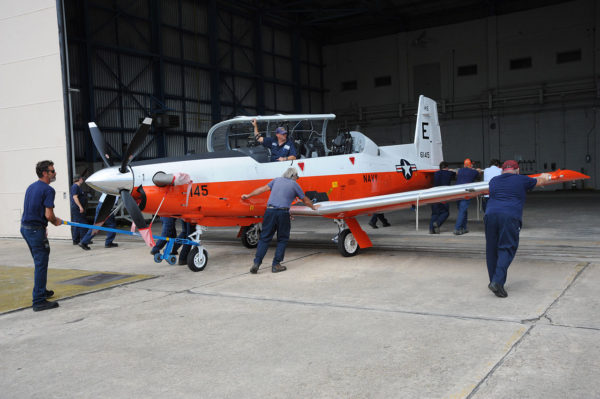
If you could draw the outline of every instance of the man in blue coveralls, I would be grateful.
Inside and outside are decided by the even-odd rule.
[[[456,235],[460,235],[468,233],[467,227],[468,209],[471,199],[464,199],[457,202],[458,213],[454,233]],[[471,183],[477,179],[481,170],[479,169],[474,169],[471,160],[467,158],[464,160],[463,167],[457,171],[456,185]]]
[[[58,307],[59,303],[46,300],[54,295],[54,291],[46,289],[48,264],[50,251],[50,246],[47,237],[47,227],[48,221],[56,226],[62,225],[62,220],[54,215],[54,208],[55,190],[49,185],[56,180],[56,171],[52,161],[47,160],[36,163],[36,174],[40,178],[26,189],[20,232],[27,243],[34,261],[34,286],[32,294],[33,311],[41,311]]]
[[[291,227],[289,210],[290,206],[297,196],[304,204],[314,210],[316,207],[305,195],[301,188],[296,181],[298,178],[298,171],[293,167],[286,169],[282,177],[276,178],[264,186],[258,188],[248,194],[244,194],[240,197],[245,200],[253,196],[261,194],[267,191],[271,191],[267,204],[267,208],[264,215],[261,234],[253,264],[250,270],[251,274],[256,274],[267,251],[270,241],[277,230],[277,246],[274,258],[272,264],[272,273],[285,271],[286,267],[279,264],[283,261]]]
[[[522,224],[522,215],[526,192],[549,181],[551,174],[543,173],[537,178],[532,178],[519,174],[519,164],[513,160],[507,160],[502,166],[502,174],[491,179],[489,183],[489,191],[490,197],[488,202],[484,219],[485,227],[487,267],[490,281],[488,288],[497,296],[503,298],[507,296],[504,286],[507,275],[507,270],[516,254],[519,242],[519,234]]]
[[[252,124],[254,127],[254,135],[257,141],[263,145],[266,148],[270,149],[271,153],[270,162],[277,161],[295,160],[297,157],[297,152],[294,144],[292,140],[288,140],[288,132],[282,127],[278,127],[275,132],[276,134],[276,139],[269,137],[261,137],[258,128],[256,119],[252,119]]]
[[[446,201],[441,203],[435,203],[431,205],[432,214],[430,222],[429,233],[432,234],[440,234],[440,228],[447,219],[449,215],[449,205]],[[434,187],[443,186],[449,186],[451,182],[456,176],[456,172],[452,170],[449,170],[448,162],[442,161],[439,166],[439,170],[434,173]]]

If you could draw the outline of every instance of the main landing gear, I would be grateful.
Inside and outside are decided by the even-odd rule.
[[[348,227],[343,219],[334,219],[339,231],[337,235],[332,240],[337,243],[338,250],[342,256],[347,257],[354,256],[359,253],[360,247],[357,242],[354,236]]]
[[[262,227],[262,223],[258,223],[243,227],[241,231],[241,241],[244,246],[251,249],[257,247],[260,237]]]

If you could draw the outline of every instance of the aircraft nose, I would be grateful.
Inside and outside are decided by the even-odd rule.
[[[113,167],[111,168],[107,168],[96,172],[86,180],[86,184],[98,191],[109,194],[119,195],[121,189],[126,189],[130,191],[133,189],[133,175],[130,168],[126,173],[119,172],[118,167]]]

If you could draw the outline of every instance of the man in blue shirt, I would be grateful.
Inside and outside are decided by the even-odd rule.
[[[71,221],[79,223],[87,223],[85,216],[85,205],[87,204],[87,200],[85,194],[81,188],[83,181],[83,176],[76,176],[73,180],[73,184],[70,189],[70,203]],[[73,245],[78,245],[85,234],[85,228],[72,226],[71,230]]]
[[[282,127],[278,127],[275,132],[276,134],[276,139],[269,137],[261,137],[258,128],[256,119],[252,119],[252,124],[254,127],[254,135],[256,140],[271,151],[270,161],[280,161],[293,160],[297,159],[297,152],[294,144],[292,140],[288,140],[288,132]]]
[[[267,191],[271,191],[267,204],[267,208],[264,214],[260,239],[258,244],[253,266],[250,270],[251,274],[256,274],[267,251],[270,242],[276,230],[277,232],[277,246],[274,258],[272,264],[272,273],[285,271],[286,267],[280,264],[283,260],[291,228],[290,221],[289,207],[297,196],[304,204],[312,209],[316,209],[316,207],[305,195],[301,188],[296,181],[298,178],[298,171],[293,167],[286,169],[282,177],[276,178],[264,186],[258,188],[248,194],[244,194],[240,197],[245,200],[253,196],[262,194]]]
[[[47,227],[48,221],[56,226],[62,225],[62,220],[54,215],[54,208],[55,190],[49,185],[56,180],[56,171],[52,161],[47,160],[36,163],[36,173],[39,179],[28,187],[25,196],[20,232],[27,243],[34,261],[34,286],[32,294],[33,311],[40,311],[59,307],[59,303],[46,300],[53,296],[55,292],[46,289],[48,264],[50,247],[47,237]]]
[[[489,198],[484,219],[485,225],[486,249],[486,259],[490,283],[487,287],[497,296],[503,298],[507,296],[504,286],[507,275],[507,269],[515,257],[519,242],[519,235],[522,224],[522,216],[526,193],[535,187],[547,183],[550,179],[550,174],[542,173],[537,179],[519,175],[519,164],[513,160],[507,160],[502,166],[502,174],[491,179],[489,186]]]
[[[446,201],[445,203],[436,203],[431,205],[432,214],[431,217],[429,231],[430,234],[440,234],[440,228],[447,219],[449,215],[449,205]],[[456,178],[456,172],[452,170],[449,170],[448,162],[442,161],[439,166],[439,170],[434,173],[434,187],[443,186],[449,186],[452,180]]]
[[[477,179],[481,171],[480,169],[474,169],[471,160],[467,158],[464,160],[463,167],[457,171],[456,185],[471,183]],[[471,199],[467,199],[465,200],[459,200],[457,203],[458,213],[454,233],[456,235],[460,235],[468,233],[467,227],[468,209]]]

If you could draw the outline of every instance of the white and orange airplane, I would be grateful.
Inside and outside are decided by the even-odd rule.
[[[109,194],[97,220],[103,220],[114,204],[114,196],[120,195],[126,208],[140,231],[148,228],[141,211],[156,215],[180,218],[196,225],[196,231],[189,238],[197,243],[188,257],[188,267],[194,271],[204,270],[209,255],[199,239],[206,226],[240,226],[240,235],[244,245],[251,248],[257,245],[269,192],[243,201],[241,196],[279,176],[290,166],[295,166],[299,173],[298,182],[309,198],[321,205],[315,210],[297,205],[291,207],[290,215],[317,216],[333,219],[338,227],[337,241],[338,249],[343,256],[353,256],[362,248],[372,247],[372,242],[356,220],[356,216],[402,209],[444,201],[471,198],[488,192],[488,183],[484,182],[432,188],[434,175],[443,159],[442,144],[436,102],[421,95],[419,101],[414,143],[401,145],[379,146],[363,134],[355,131],[341,133],[327,147],[326,136],[327,123],[336,115],[287,115],[240,117],[218,123],[210,129],[206,140],[209,152],[181,157],[130,162],[134,154],[142,145],[150,127],[151,119],[146,118],[134,136],[120,167],[112,167],[105,151],[102,135],[94,123],[89,124],[93,139],[107,167],[89,177],[85,182],[98,191]],[[252,119],[257,119],[260,132],[271,137],[278,126],[285,125],[301,156],[296,161],[270,162],[267,150],[252,138]],[[552,183],[589,178],[581,173],[565,170],[552,171]]]

